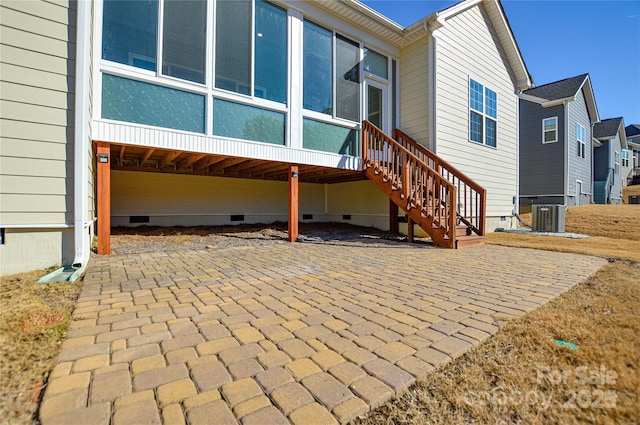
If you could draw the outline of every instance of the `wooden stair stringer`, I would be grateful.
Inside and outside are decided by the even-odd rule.
[[[408,208],[408,202],[404,199],[401,188],[396,189],[392,185],[392,183],[386,180],[382,173],[376,173],[373,167],[365,167],[365,175],[391,200],[401,209],[403,210],[412,221],[420,226],[432,239],[435,245],[447,248],[456,248],[455,240],[450,240],[444,229],[440,227],[438,223],[430,217],[423,217],[421,210],[418,208]]]

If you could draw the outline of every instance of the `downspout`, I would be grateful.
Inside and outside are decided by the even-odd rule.
[[[569,135],[569,110],[568,103],[565,99],[564,104],[565,137],[564,162],[564,197],[564,205],[568,207],[569,178],[569,142],[570,144]]]
[[[430,148],[432,152],[437,153],[436,132],[437,119],[436,118],[436,84],[437,78],[436,74],[437,66],[436,68],[437,52],[437,40],[433,32],[429,29],[427,20],[423,24],[424,29],[429,35],[433,43],[429,42],[429,72],[430,76],[429,81],[429,110]]]
[[[89,137],[88,121],[89,117],[89,87],[90,41],[91,1],[78,1],[76,11],[77,31],[76,38],[75,79],[74,150],[73,162],[74,174],[74,226],[74,257],[71,266],[66,265],[40,278],[37,282],[42,283],[69,281],[73,282],[81,276],[87,265],[90,250],[88,229],[91,224],[88,220],[88,158],[87,141]]]
[[[77,5],[76,63],[75,111],[74,146],[74,236],[75,254],[72,267],[78,271],[77,275],[81,274],[86,267],[89,257],[89,234],[88,229],[91,224],[88,219],[88,181],[89,155],[87,143],[89,138],[89,94],[90,86],[89,82],[90,58],[91,2],[78,0]]]

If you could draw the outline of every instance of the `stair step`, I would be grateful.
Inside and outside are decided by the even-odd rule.
[[[468,236],[472,235],[472,232],[470,228],[466,226],[457,226],[456,229],[456,237]]]
[[[456,238],[456,247],[459,249],[469,248],[473,247],[482,246],[485,244],[485,240],[484,236],[471,235],[469,236],[460,236]]]

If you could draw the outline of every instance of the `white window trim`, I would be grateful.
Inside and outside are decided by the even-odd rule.
[[[554,116],[554,117],[543,118],[542,121],[542,142],[543,144],[554,143],[558,142],[558,116]],[[554,130],[555,136],[554,140],[546,141],[545,140],[545,121],[549,120],[553,120],[551,119],[555,120],[555,128]]]
[[[620,175],[621,173],[621,157],[620,152],[616,151],[614,153],[614,174],[616,175]]]
[[[579,123],[576,123],[576,140],[581,146],[577,148],[577,155],[579,158],[586,159],[586,141],[579,138],[579,134],[578,127],[582,129],[583,131],[581,132],[585,135],[582,137],[586,138],[586,128]],[[582,155],[581,153],[582,150]]]
[[[629,168],[630,160],[631,154],[630,156],[630,151],[626,149],[623,149],[622,152],[621,157],[622,161],[621,163],[623,168]]]
[[[467,96],[468,100],[467,121],[468,122],[467,137],[469,142],[475,145],[484,146],[484,147],[497,150],[498,134],[498,117],[494,118],[486,114],[486,90],[487,88],[496,94],[496,114],[497,116],[498,96],[498,92],[489,87],[483,82],[478,79],[468,76]],[[483,111],[481,112],[471,107],[471,95],[470,93],[472,80],[481,85],[483,93]],[[471,124],[470,115],[472,111],[482,117],[482,142],[478,142],[471,139],[470,135],[471,129]],[[486,119],[489,119],[495,122],[496,126],[496,135],[495,140],[496,146],[488,145],[486,139]]]

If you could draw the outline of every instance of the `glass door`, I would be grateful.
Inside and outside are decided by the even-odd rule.
[[[371,79],[366,79],[366,98],[365,102],[366,110],[366,119],[386,133],[390,133],[389,124],[388,101],[388,86]]]

